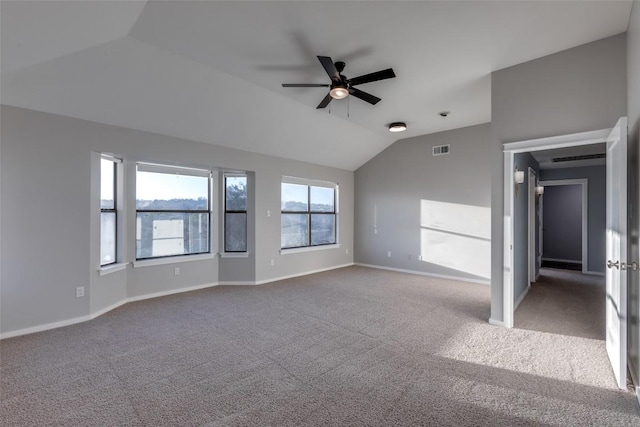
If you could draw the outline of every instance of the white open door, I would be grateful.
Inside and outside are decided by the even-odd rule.
[[[626,268],[627,254],[627,117],[620,119],[607,139],[606,168],[607,179],[606,186],[606,254],[607,258],[606,281],[606,348],[619,388],[626,388],[627,368],[627,273]]]

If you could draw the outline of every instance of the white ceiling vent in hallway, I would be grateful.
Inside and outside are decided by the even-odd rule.
[[[450,154],[450,144],[446,144],[446,145],[433,146],[433,150],[432,152],[433,156],[446,155]]]

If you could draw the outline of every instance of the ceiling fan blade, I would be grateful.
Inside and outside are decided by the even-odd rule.
[[[282,87],[328,87],[331,85],[325,84],[282,84]]]
[[[335,66],[332,59],[330,57],[322,56],[317,56],[317,57],[323,66],[325,70],[331,79],[335,81],[341,81],[340,75]]]
[[[348,83],[352,86],[371,82],[381,80],[397,77],[396,76],[392,68],[387,69],[372,73],[356,77],[348,80]]]
[[[373,105],[377,104],[381,99],[368,93],[367,93],[356,88],[350,88],[349,90],[350,94],[356,97]]]
[[[319,109],[325,108],[331,101],[333,99],[330,94],[327,94],[326,96],[320,103],[316,108]]]

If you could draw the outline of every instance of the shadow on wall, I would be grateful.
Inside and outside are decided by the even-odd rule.
[[[449,203],[423,199],[420,203],[420,260],[476,276],[489,281],[491,272],[491,213],[490,208],[454,203]]]

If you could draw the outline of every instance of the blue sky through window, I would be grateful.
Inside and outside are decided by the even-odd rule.
[[[208,178],[204,177],[196,176],[138,171],[136,185],[136,200],[160,200],[183,199],[191,199],[196,200],[200,198],[208,198]]]

